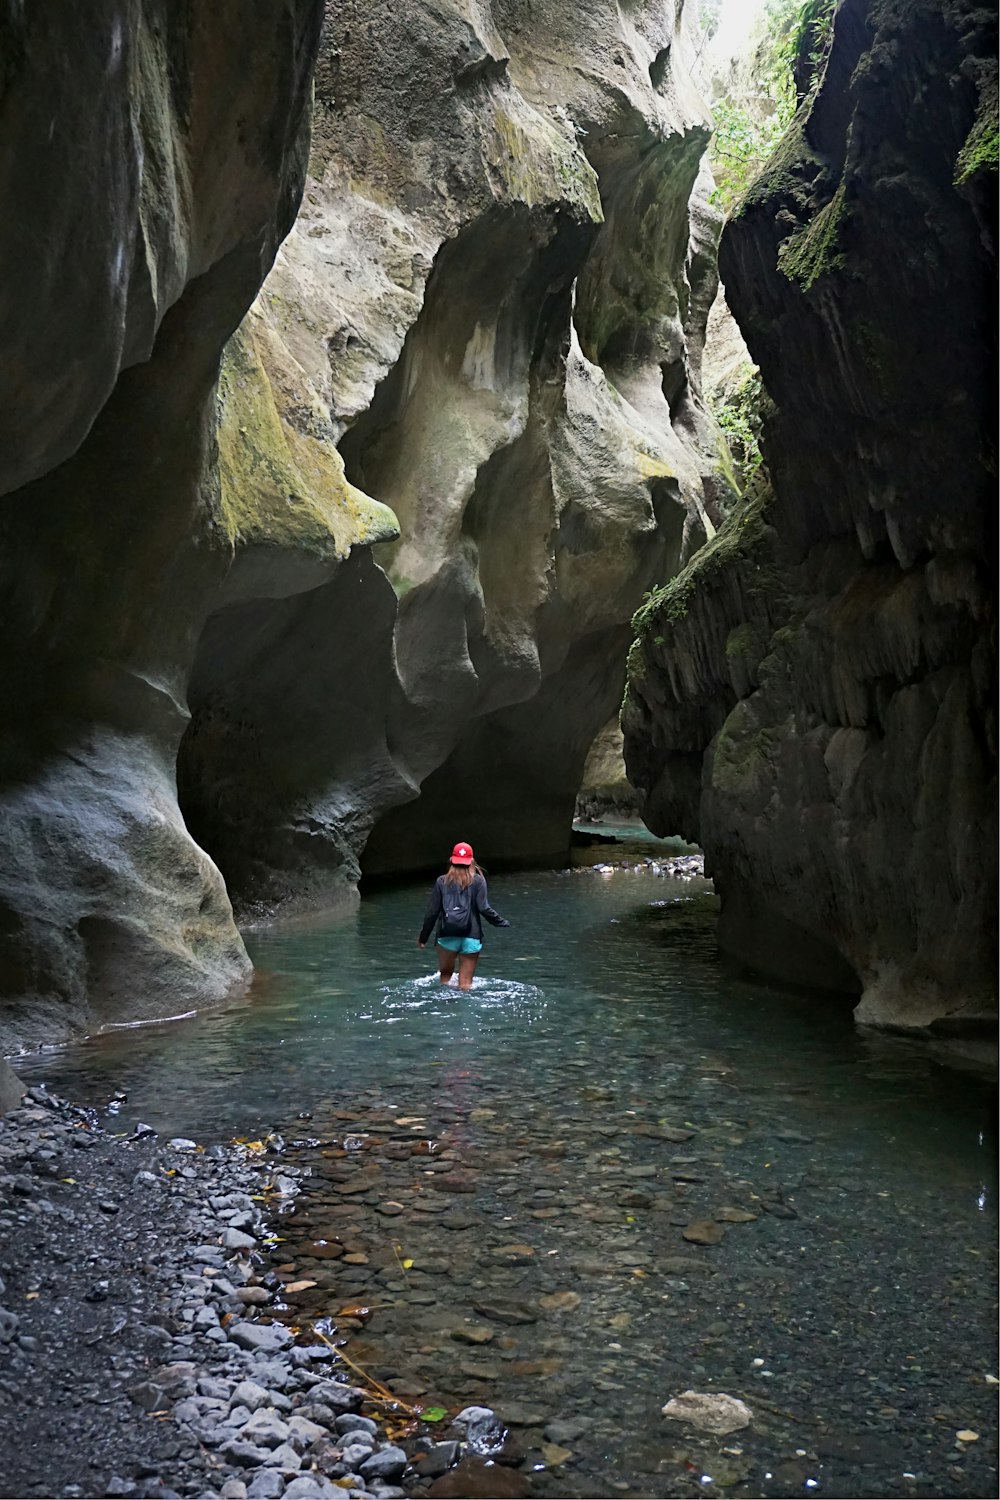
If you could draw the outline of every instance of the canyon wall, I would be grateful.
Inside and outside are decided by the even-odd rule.
[[[361,868],[397,872],[437,862],[457,836],[476,839],[488,859],[548,859],[565,851],[576,790],[591,742],[620,702],[630,618],[647,588],[670,577],[720,523],[731,495],[716,470],[717,435],[699,400],[700,345],[715,286],[718,221],[699,170],[709,122],[687,72],[689,22],[682,5],[453,0],[393,7],[282,0],[273,6],[101,0],[82,17],[70,6],[3,13],[0,167],[10,212],[0,235],[6,441],[0,456],[4,721],[0,758],[0,1041],[10,1048],[119,1022],[175,1014],[244,986],[251,968],[236,922],[350,900]]]
[[[720,224],[699,171],[709,123],[687,73],[689,19],[681,5],[484,2],[329,8],[320,49],[310,175],[301,212],[228,362],[223,409],[240,389],[239,433],[264,434],[248,477],[278,511],[302,491],[266,454],[269,412],[317,456],[340,449],[349,481],[392,507],[400,533],[307,594],[229,602],[207,623],[189,687],[192,719],[179,759],[180,804],[196,837],[218,862],[243,917],[324,907],[353,892],[359,871],[392,875],[441,863],[456,838],[470,839],[490,865],[559,859],[567,850],[575,796],[591,741],[620,705],[631,616],[646,590],[670,577],[721,520],[728,492],[717,472],[717,434],[700,401],[699,365]]]
[[[996,10],[958,1],[842,0],[828,58],[775,156],[725,229],[719,260],[727,294],[771,399],[763,427],[767,469],[708,547],[638,615],[623,718],[627,763],[651,828],[702,842],[722,900],[720,940],[728,951],[765,974],[858,995],[857,1019],[872,1024],[957,1031],[974,1026],[995,1009],[996,861],[995,408]]]
[[[199,6],[166,0],[100,1],[85,7],[6,7],[0,20],[0,183],[7,214],[0,235],[0,390],[5,435],[0,455],[0,668],[4,709],[0,760],[0,1034],[12,1046],[117,1019],[176,1013],[245,979],[250,967],[219,872],[185,829],[176,801],[174,757],[186,723],[185,685],[200,631],[239,549],[222,511],[215,462],[215,385],[221,352],[255,296],[296,211],[307,161],[310,83],[322,12],[314,0],[292,0],[265,9],[246,0]]]

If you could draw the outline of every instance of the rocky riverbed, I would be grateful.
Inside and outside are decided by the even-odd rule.
[[[174,1496],[220,1496],[224,1500],[313,1500],[346,1494],[388,1500],[416,1492],[466,1493],[432,1483],[458,1463],[474,1471],[505,1438],[490,1410],[476,1409],[452,1417],[444,1441],[434,1442],[416,1407],[382,1399],[376,1389],[349,1384],[332,1344],[295,1342],[295,1331],[267,1318],[276,1280],[261,1270],[261,1250],[269,1239],[266,1218],[294,1200],[301,1169],[282,1169],[264,1141],[202,1147],[181,1137],[163,1143],[145,1126],[121,1137],[102,1127],[94,1110],[75,1107],[36,1086],[0,1122],[0,1279],[0,1428],[4,1457],[0,1493],[6,1496],[118,1497],[122,1500],[170,1500]]]

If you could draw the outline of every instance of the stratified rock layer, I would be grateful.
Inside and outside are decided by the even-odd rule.
[[[385,502],[398,518],[399,538],[343,568],[309,594],[233,604],[208,622],[190,684],[193,719],[179,759],[181,802],[194,833],[222,867],[235,901],[246,912],[327,904],[366,871],[394,873],[439,862],[458,836],[473,840],[490,861],[559,858],[568,844],[574,799],[590,743],[620,704],[630,618],[648,587],[669,577],[720,520],[726,489],[715,473],[716,435],[699,401],[699,350],[714,289],[718,220],[697,180],[709,123],[688,78],[682,6],[581,4],[447,3],[329,8],[318,61],[311,175],[300,216],[227,363],[225,406],[243,389],[239,432],[262,427],[253,409],[274,407],[290,445],[346,465],[346,481]],[[271,514],[299,505],[311,481],[272,464]]]
[[[6,357],[0,369],[0,400],[8,427],[1,461],[0,686],[5,704],[0,767],[0,1038],[11,1044],[128,1017],[170,1014],[206,997],[219,998],[250,969],[219,871],[189,836],[177,807],[175,752],[186,723],[185,686],[197,638],[237,550],[221,509],[215,462],[214,390],[221,350],[247,310],[295,213],[305,169],[310,79],[321,15],[315,0],[294,0],[266,9],[244,0],[190,7],[165,0],[6,9],[0,21],[2,125],[0,129],[0,181],[8,213],[0,237],[0,323]]]
[[[960,1026],[990,1013],[995,982],[995,609],[992,514],[995,504],[994,328],[996,153],[995,13],[967,4],[842,0],[824,77],[724,235],[720,262],[729,300],[775,404],[764,427],[773,490],[761,483],[689,569],[640,613],[623,720],[630,776],[643,790],[646,820],[659,833],[682,832],[702,844],[723,902],[720,941],[762,971],[804,983],[860,992],[859,1020],[903,1027]]]

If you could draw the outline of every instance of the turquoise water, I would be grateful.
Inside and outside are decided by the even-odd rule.
[[[490,881],[491,900],[514,926],[488,933],[472,993],[442,991],[416,944],[425,887],[380,890],[340,922],[251,935],[258,976],[248,998],[184,1021],[117,1032],[20,1062],[22,1074],[88,1103],[126,1092],[116,1119],[202,1140],[276,1132],[314,1173],[274,1252],[279,1277],[317,1283],[287,1299],[289,1319],[331,1318],[346,1351],[406,1399],[447,1405],[482,1399],[510,1414],[538,1494],[985,1495],[996,1492],[995,1347],[996,1212],[991,1085],[938,1063],[918,1043],[856,1031],[848,1011],[729,974],[714,947],[714,898],[705,882],[583,870],[502,876]],[[739,1396],[755,1411],[752,1427],[723,1438],[696,1435],[661,1416],[663,1402],[689,1387]],[[582,1432],[546,1455],[545,1425],[576,1417]],[[337,1311],[360,1297],[373,1311],[361,1319]]]

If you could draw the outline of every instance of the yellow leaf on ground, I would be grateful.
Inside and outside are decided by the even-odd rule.
[[[414,1261],[411,1257],[401,1260],[401,1264],[404,1270],[408,1270],[414,1266]]]
[[[284,1287],[284,1291],[288,1293],[293,1293],[316,1287],[317,1283],[312,1280],[300,1280],[295,1282],[287,1283]]]

